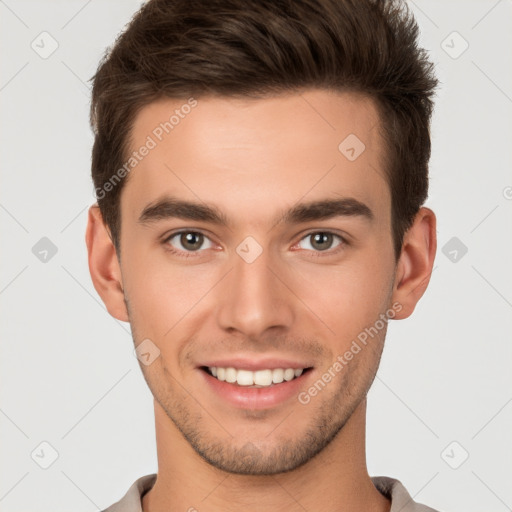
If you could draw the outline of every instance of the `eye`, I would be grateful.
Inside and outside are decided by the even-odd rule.
[[[191,231],[181,231],[170,235],[170,236],[165,239],[163,243],[168,246],[170,251],[175,253],[186,252],[198,252],[206,241],[208,241],[210,245],[202,248],[205,249],[212,248],[213,246],[210,240],[206,236],[199,232]],[[172,242],[175,238],[177,242],[181,247],[176,247]]]
[[[312,240],[306,244],[306,247],[301,247],[308,250],[312,250],[315,252],[325,252],[330,250],[333,246],[333,242],[337,239],[339,240],[338,244],[333,247],[337,248],[348,244],[344,238],[334,233],[330,232],[318,231],[320,232],[314,232],[307,235],[299,242],[298,246],[304,241]],[[338,251],[330,251],[331,254]]]

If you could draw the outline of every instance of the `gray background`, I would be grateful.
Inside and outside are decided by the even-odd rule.
[[[50,1],[0,0],[1,72],[0,76],[1,128],[1,160],[0,223],[2,242],[0,275],[1,339],[0,436],[1,440],[0,505],[1,512],[73,510],[87,512],[104,508],[120,498],[137,477],[157,471],[152,399],[134,355],[129,326],[110,317],[93,288],[88,270],[84,236],[87,207],[94,202],[90,170],[91,132],[88,123],[89,83],[101,56],[141,3],[136,1]],[[508,1],[417,1],[409,2],[421,28],[421,44],[428,49],[442,84],[438,94],[432,132],[431,189],[427,204],[438,216],[438,252],[430,286],[410,319],[391,322],[379,372],[369,395],[367,454],[370,475],[388,475],[401,480],[414,498],[444,512],[503,511],[512,508],[512,441],[511,330],[512,318],[512,186],[510,142],[512,138],[512,3]]]

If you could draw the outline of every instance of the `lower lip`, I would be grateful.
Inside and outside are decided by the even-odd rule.
[[[237,408],[258,410],[271,408],[281,404],[293,397],[297,397],[306,380],[312,372],[311,369],[290,381],[285,381],[279,384],[274,384],[270,386],[257,388],[229,383],[219,380],[200,368],[199,370],[208,386],[221,398]]]

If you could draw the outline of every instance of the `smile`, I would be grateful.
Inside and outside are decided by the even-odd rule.
[[[290,381],[300,377],[307,368],[285,368],[263,369],[255,371],[241,369],[237,369],[233,367],[207,367],[206,371],[218,380],[224,382],[235,384],[239,386],[254,387],[269,387],[275,384],[279,384],[285,381]]]

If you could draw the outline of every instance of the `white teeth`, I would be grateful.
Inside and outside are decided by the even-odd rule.
[[[237,372],[235,369],[235,368],[230,367],[225,369],[225,381],[229,383],[233,383],[237,381]]]
[[[270,386],[272,383],[272,371],[270,370],[262,370],[254,372],[254,384],[257,385],[266,386]]]
[[[239,386],[250,386],[254,384],[254,378],[253,373],[252,371],[244,370],[238,370],[236,380]]]
[[[289,381],[293,379],[295,375],[294,372],[294,370],[290,368],[289,368],[284,371],[284,380]]]
[[[290,381],[302,375],[303,369],[284,368],[257,370],[259,371],[242,370],[238,370],[232,367],[209,367],[210,373],[220,381],[225,381],[229,383],[236,383],[240,386],[255,386],[267,387],[273,384],[278,384],[284,381]]]
[[[284,378],[284,370],[279,368],[280,369],[274,369],[272,372],[272,379],[274,383],[279,383],[283,382]]]

